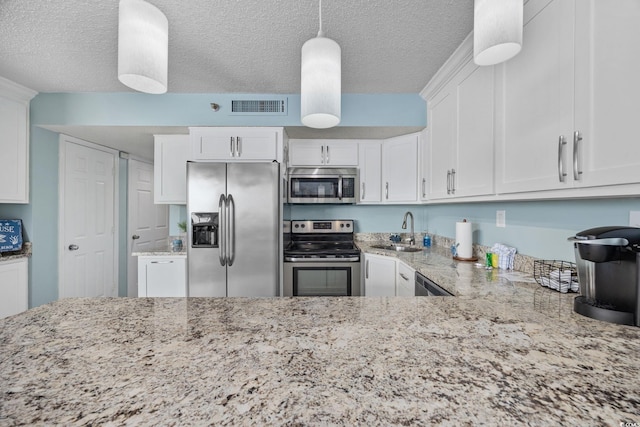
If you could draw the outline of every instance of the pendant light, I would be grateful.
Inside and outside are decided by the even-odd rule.
[[[506,61],[513,57],[520,52],[522,45],[523,21],[523,0],[475,0],[474,7],[474,63],[483,66],[492,65]]]
[[[325,37],[322,28],[322,0],[319,1],[319,19],[320,25],[318,35],[304,43],[301,54],[301,121],[305,126],[313,128],[328,128],[339,125],[341,117],[341,47],[333,40]]]
[[[119,5],[118,55],[118,79],[125,85],[137,91],[153,94],[161,94],[167,92],[168,48],[168,22],[166,16],[156,7],[143,0],[120,0]]]

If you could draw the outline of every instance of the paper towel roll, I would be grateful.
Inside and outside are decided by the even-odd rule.
[[[465,220],[462,222],[456,222],[456,236],[457,256],[460,258],[472,258],[472,224]]]

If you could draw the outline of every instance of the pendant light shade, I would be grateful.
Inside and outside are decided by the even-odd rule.
[[[338,125],[341,119],[341,47],[333,40],[323,36],[321,20],[321,2],[320,5],[320,30],[317,37],[309,40],[303,45],[301,55],[301,122],[306,126],[313,128],[328,128]]]
[[[523,0],[475,0],[474,7],[474,62],[482,66],[493,65],[508,60],[520,52],[522,45],[523,21]]]
[[[137,91],[153,94],[161,94],[167,92],[168,56],[168,22],[166,17],[159,9],[143,0],[120,0],[119,6],[118,55],[118,79],[125,85]]]

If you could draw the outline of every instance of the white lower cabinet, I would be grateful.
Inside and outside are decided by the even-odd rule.
[[[18,259],[0,262],[0,318],[11,316],[27,310],[28,308],[28,258]]]
[[[138,258],[138,297],[187,297],[186,280],[186,256],[182,255],[174,256],[142,256]]]
[[[396,279],[396,260],[392,258],[378,255],[369,254],[365,254],[364,279],[364,284],[365,296],[396,296],[396,290],[395,281]]]
[[[397,263],[396,290],[396,296],[415,296],[415,270],[403,262],[398,260]]]

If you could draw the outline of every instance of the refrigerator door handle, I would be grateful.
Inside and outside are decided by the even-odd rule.
[[[233,264],[235,259],[235,205],[233,197],[230,193],[227,197],[228,214],[227,219],[228,239],[227,260],[227,264],[230,268]]]
[[[225,195],[221,194],[219,201],[218,213],[219,223],[218,229],[219,247],[219,259],[221,266],[225,266],[227,261],[226,256],[226,213],[226,209],[227,201]]]

